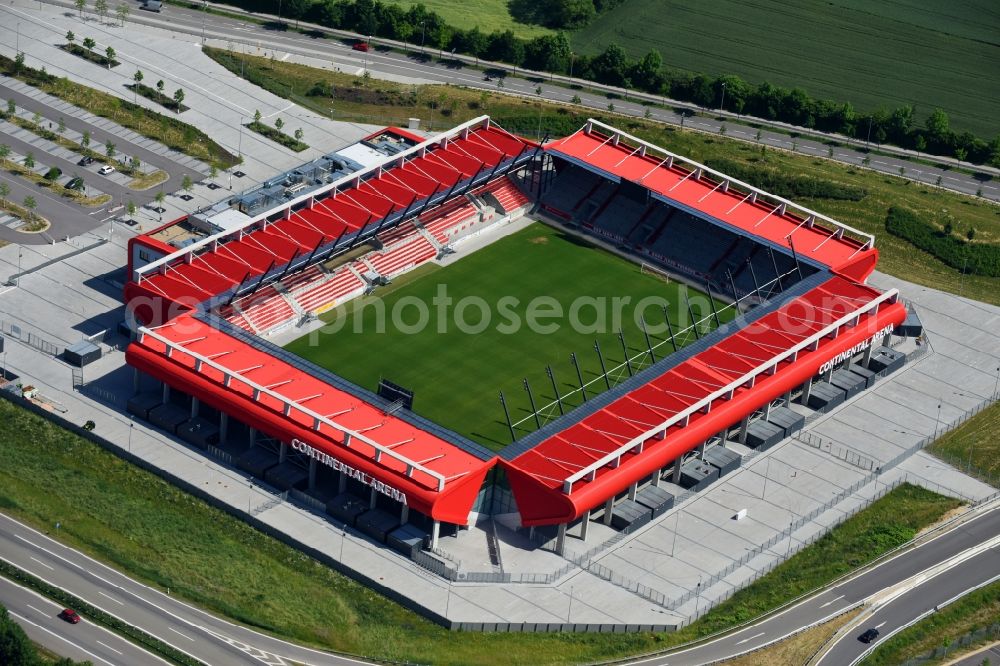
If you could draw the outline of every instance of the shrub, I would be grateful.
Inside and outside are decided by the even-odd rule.
[[[952,268],[970,273],[993,277],[1000,277],[1000,245],[966,242],[950,234],[944,233],[932,225],[920,219],[911,210],[893,206],[889,211],[886,220],[886,229],[891,233],[910,242],[917,247],[931,254]]]
[[[57,167],[53,167],[48,170],[44,176],[45,180],[53,181],[57,180],[62,174],[61,169]]]

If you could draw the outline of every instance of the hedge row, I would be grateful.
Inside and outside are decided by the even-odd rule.
[[[886,229],[891,233],[908,241],[917,247],[928,252],[952,268],[970,273],[992,277],[1000,277],[1000,245],[985,243],[966,242],[950,234],[946,234],[932,225],[921,220],[910,210],[894,206],[889,210],[886,220]]]
[[[739,162],[723,158],[706,159],[706,166],[743,181],[775,195],[791,199],[804,197],[840,200],[861,201],[867,195],[867,191],[860,187],[832,182],[812,177],[785,174],[775,169],[743,164]]]
[[[184,666],[206,666],[203,662],[191,657],[141,630],[97,608],[64,590],[52,585],[13,565],[0,559],[0,576],[6,577],[32,589],[46,597],[75,610],[87,619],[103,626],[148,650],[174,663]]]

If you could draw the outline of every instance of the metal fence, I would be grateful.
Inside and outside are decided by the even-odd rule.
[[[7,337],[22,342],[43,353],[56,356],[62,353],[62,347],[20,325],[0,320],[0,332]]]
[[[1000,639],[1000,623],[996,623],[989,626],[980,628],[964,635],[954,640],[950,643],[903,662],[901,666],[921,666],[929,662],[938,663],[948,658],[950,654],[956,651],[965,649],[972,645],[989,643]],[[989,658],[984,658],[981,663],[987,663]]]
[[[867,471],[872,471],[879,466],[877,461],[846,447],[841,446],[814,433],[801,431],[793,437],[798,441],[825,452],[851,465]]]

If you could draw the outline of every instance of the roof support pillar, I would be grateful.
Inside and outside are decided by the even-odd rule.
[[[377,498],[377,494],[376,490],[373,485],[370,490],[369,505],[369,509],[374,509],[376,505]]]
[[[402,505],[400,516],[400,521],[402,525],[408,524],[409,506],[403,503]]]
[[[219,429],[219,439],[220,445],[224,445],[227,441],[229,416],[227,412],[220,412]]]
[[[279,464],[283,463],[287,460],[288,446],[286,442],[282,442],[280,446],[279,453]]]
[[[740,424],[740,428],[738,440],[738,443],[746,445],[748,427],[750,418],[748,414],[742,420]]]
[[[440,521],[434,520],[432,524],[431,536],[430,541],[430,547],[432,551],[438,548],[439,537],[440,535]]]
[[[700,459],[704,460],[704,455],[707,443],[708,442],[702,442],[696,449],[698,456]]]
[[[584,514],[581,521],[581,527],[580,536],[581,540],[586,541],[587,539],[588,532],[591,515],[591,510],[588,509]]]
[[[554,551],[561,556],[565,553],[565,544],[567,527],[567,523],[561,523],[558,527],[556,546]]]
[[[604,525],[609,526],[611,523],[613,505],[614,501],[614,497],[610,497],[605,503],[604,511],[603,520]]]
[[[785,395],[783,398],[783,403],[785,407],[789,407],[791,403],[791,397],[792,393],[790,389]]]
[[[764,405],[764,408],[763,417],[765,420],[769,418],[770,417],[772,405],[770,401]]]
[[[813,378],[810,378],[806,380],[802,386],[802,391],[800,401],[802,405],[808,405],[810,394],[811,396],[811,389],[813,381]]]
[[[199,412],[200,402],[198,398],[192,395],[190,415],[191,420],[199,416]]]
[[[133,368],[133,396],[139,392],[140,384],[140,372],[137,368]]]
[[[316,478],[317,462],[315,458],[310,458],[309,462],[308,479],[308,490],[310,491],[314,490],[315,486]]]
[[[679,484],[681,479],[681,466],[682,458],[680,455],[674,462],[673,470],[671,480],[675,484]]]
[[[347,481],[347,477],[345,473],[341,471],[338,478],[338,493],[342,493],[346,492]]]
[[[662,468],[656,470],[653,474],[651,482],[651,487],[658,487],[660,483],[663,470]]]
[[[257,440],[257,430],[251,427],[249,430],[249,448],[254,448],[256,444]]]
[[[634,501],[635,501],[636,497],[638,483],[635,482],[629,486],[628,493],[628,499]]]
[[[875,341],[873,341],[864,349],[861,365],[867,368],[871,359],[873,351],[876,345]]]
[[[165,403],[169,402],[170,396],[170,386],[164,381],[162,388],[162,402]]]

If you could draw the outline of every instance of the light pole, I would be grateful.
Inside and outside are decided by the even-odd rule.
[[[569,604],[567,612],[567,617],[566,621],[568,625],[570,622],[571,613],[574,595],[573,594],[573,588],[571,585],[569,596]]]
[[[677,532],[679,528],[679,518],[680,512],[679,510],[675,512],[675,527],[672,536],[671,549],[670,556],[673,557],[675,553],[675,546],[676,542]]]
[[[700,615],[700,592],[702,584],[702,578],[700,575],[696,590],[696,609],[695,620],[697,620]]]
[[[724,98],[725,94],[726,84],[727,83],[723,82],[721,84],[721,93],[720,110],[720,114],[724,109]]]
[[[940,425],[940,418],[941,406],[940,402],[937,406],[936,417],[936,423],[934,437],[935,441],[937,439]]]
[[[18,273],[17,278],[14,285],[19,287],[19,283],[21,275],[21,267],[22,251],[19,247],[18,254]]]
[[[765,500],[767,480],[768,482],[769,471],[770,457],[768,456],[766,463],[765,476],[761,498]]]
[[[128,451],[131,452],[132,432],[133,434],[134,423],[130,415],[129,420],[129,426],[128,447]]]
[[[425,51],[424,50],[425,38],[425,28],[426,20],[421,20],[421,52]]]

